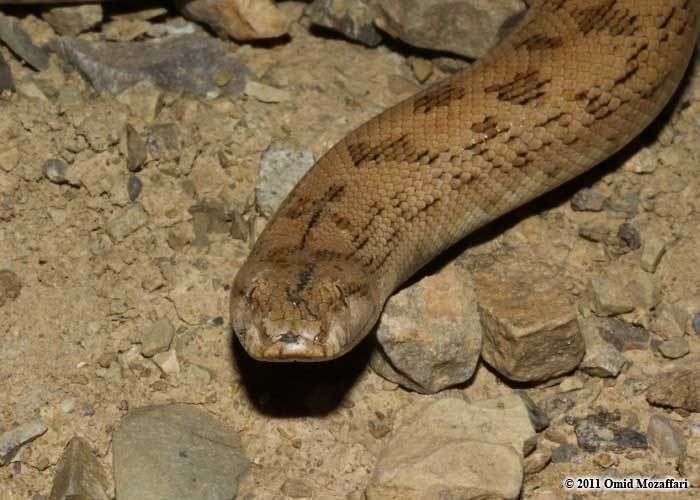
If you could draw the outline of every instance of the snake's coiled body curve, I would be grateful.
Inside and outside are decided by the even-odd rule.
[[[248,353],[256,359],[314,361],[336,358],[357,344],[376,322],[387,298],[397,287],[433,257],[484,224],[575,177],[613,154],[639,134],[666,105],[681,80],[697,39],[698,0],[536,0],[518,28],[472,68],[435,85],[375,117],[346,136],[316,163],[289,195],[255,245],[235,279],[231,295],[231,325]]]

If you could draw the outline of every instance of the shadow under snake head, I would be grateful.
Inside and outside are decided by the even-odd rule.
[[[377,289],[369,282],[367,274],[355,263],[299,262],[283,263],[267,266],[255,261],[248,261],[237,274],[231,295],[231,317],[233,329],[245,349],[251,357],[264,361],[310,361],[329,360],[343,355],[361,341],[377,320],[383,303],[372,291]]]

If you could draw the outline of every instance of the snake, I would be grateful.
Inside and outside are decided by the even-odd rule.
[[[356,128],[320,157],[286,197],[256,241],[232,283],[230,297],[231,326],[244,349],[253,358],[264,361],[329,361],[348,352],[373,330],[391,293],[433,258],[480,227],[593,168],[636,138],[667,105],[680,83],[691,58],[698,35],[699,0],[533,0],[519,23],[479,61],[388,109]]]

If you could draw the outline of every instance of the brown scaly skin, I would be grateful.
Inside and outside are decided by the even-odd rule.
[[[266,228],[234,281],[231,297],[232,326],[245,349],[254,358],[271,361],[325,361],[340,356],[356,345],[375,324],[388,297],[399,285],[440,252],[483,225],[592,168],[636,137],[665,106],[680,82],[697,39],[698,0],[536,0],[518,28],[473,68],[443,81],[388,110],[357,128],[326,153],[295,187]]]

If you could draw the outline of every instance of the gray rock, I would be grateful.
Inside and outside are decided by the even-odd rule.
[[[417,47],[440,51],[446,51],[471,58],[478,58],[499,41],[505,31],[515,24],[525,10],[525,4],[518,0],[457,0],[446,2],[439,0],[378,0],[379,15],[375,23],[378,27],[392,36]]]
[[[692,322],[693,328],[695,332],[696,333],[700,335],[700,313],[696,313],[693,315]]]
[[[377,330],[378,349],[372,355],[371,364],[374,370],[384,377],[405,387],[424,393],[433,393],[470,379],[476,369],[481,351],[482,333],[471,276],[460,266],[450,265],[433,275],[425,277],[417,283],[402,290],[388,300]]]
[[[642,247],[642,251],[640,259],[640,266],[646,271],[652,273],[656,271],[656,269],[666,250],[666,242],[659,238],[653,237],[644,241]]]
[[[138,408],[129,412],[114,435],[114,474],[117,497],[121,500],[141,500],[147,498],[152,500],[182,498],[217,500],[229,500],[236,497],[240,480],[250,464],[240,450],[240,441],[234,430],[225,427],[210,416],[193,406],[182,404]]]
[[[677,370],[660,374],[647,391],[646,397],[648,402],[655,405],[682,409],[692,412],[700,412],[700,369],[688,369],[686,370]]]
[[[662,415],[652,415],[648,423],[647,434],[648,440],[652,447],[658,449],[661,454],[668,457],[680,457],[685,453],[686,447],[686,440],[681,431],[674,426],[668,418]]]
[[[606,197],[604,194],[599,191],[592,188],[583,188],[576,193],[572,198],[571,203],[571,208],[575,211],[583,211],[598,212],[602,211]]]
[[[585,326],[583,329],[586,342],[586,351],[585,356],[580,366],[581,370],[592,376],[605,378],[610,377],[616,377],[621,372],[625,365],[626,360],[622,354],[611,344],[603,340],[597,332],[595,327]]]
[[[590,415],[582,419],[578,419],[575,424],[575,431],[579,447],[589,452],[608,451],[620,451],[628,449],[646,449],[648,445],[646,436],[628,427],[621,427],[618,423],[621,419],[620,414],[616,412],[611,413],[603,410],[594,415]]]
[[[575,463],[576,459],[579,454],[579,449],[575,445],[569,444],[564,444],[557,447],[552,450],[551,459],[551,463]]]
[[[62,184],[66,182],[66,166],[64,161],[60,159],[50,159],[46,160],[42,166],[42,172],[45,177],[51,182],[57,184]]]
[[[111,500],[112,496],[108,494],[109,484],[104,469],[94,455],[88,442],[81,437],[74,437],[68,443],[57,465],[49,500],[72,500],[76,498],[82,498],[92,500]]]
[[[11,301],[15,300],[20,294],[22,288],[22,284],[18,276],[13,272],[9,270],[0,270],[0,307]]]
[[[7,90],[11,91],[15,90],[15,86],[10,67],[9,66],[4,59],[0,52],[0,92],[7,91]]]
[[[609,319],[599,331],[602,338],[611,344],[618,350],[623,352],[630,350],[646,350],[649,346],[650,334],[646,329],[630,324],[618,319]]]
[[[130,175],[127,181],[127,190],[130,201],[133,202],[138,198],[141,192],[143,187],[143,183],[139,177],[135,175]]]
[[[404,423],[394,431],[391,439],[382,452],[365,493],[367,500],[401,499],[410,500],[433,498],[452,498],[469,499],[490,496],[509,499],[518,498],[523,478],[522,459],[535,435],[527,410],[521,399],[515,396],[470,403],[454,398],[431,401],[419,408],[408,408],[400,419]]]
[[[659,346],[659,350],[663,356],[669,359],[677,359],[687,355],[690,351],[690,347],[688,341],[683,337],[675,337],[661,343]]]
[[[24,445],[32,441],[45,433],[48,429],[46,425],[40,420],[35,420],[17,426],[10,430],[0,434],[0,466],[8,465],[18,450]]]
[[[605,204],[605,208],[615,216],[629,218],[634,217],[639,211],[639,194],[635,192],[622,193],[618,192],[607,198]]]
[[[541,432],[549,426],[550,420],[545,411],[538,406],[529,396],[525,391],[518,391],[517,394],[526,406],[532,424],[536,432]]]
[[[101,5],[97,4],[88,4],[84,5],[57,7],[50,8],[42,13],[42,18],[60,35],[67,35],[74,36],[89,30],[102,22],[103,18],[103,10]]]
[[[371,47],[377,46],[382,40],[382,36],[373,23],[377,15],[373,1],[367,0],[315,0],[305,8],[304,13],[314,24],[339,32],[348,38],[362,43]]]
[[[176,123],[161,123],[148,128],[145,142],[146,146],[147,160],[151,161],[155,160],[164,161],[176,160],[180,158],[182,147],[180,130]]]
[[[136,203],[131,205],[117,215],[105,225],[105,231],[114,242],[118,242],[122,241],[148,223],[148,214],[140,204]]]
[[[618,236],[624,243],[629,250],[635,250],[641,248],[641,236],[639,232],[636,227],[629,223],[624,223],[619,226],[618,231]]]
[[[638,309],[652,309],[658,301],[658,292],[653,277],[639,268],[616,267],[611,270],[591,279],[589,288],[593,299],[594,312],[600,316],[612,316],[629,312]]]
[[[158,353],[168,350],[173,339],[175,330],[170,320],[166,318],[162,318],[149,326],[144,333],[141,346],[141,354],[146,357],[151,357]]]
[[[271,217],[292,188],[311,167],[315,163],[312,153],[308,151],[296,151],[277,145],[272,145],[262,154],[256,183],[255,192],[258,211],[267,217]]]
[[[550,379],[577,368],[584,355],[584,342],[580,332],[573,301],[561,280],[557,278],[561,272],[542,263],[515,255],[501,254],[491,263],[475,267],[474,275],[484,336],[482,352],[483,359],[505,377],[518,381],[533,381]]]
[[[34,44],[29,36],[21,27],[19,23],[15,18],[7,16],[0,13],[0,40],[6,44],[15,54],[36,70],[44,70],[48,68],[49,64],[49,60],[48,53]]]
[[[147,155],[146,144],[139,134],[131,125],[127,124],[126,129],[127,161],[127,167],[130,172],[138,172],[142,167],[146,160]]]
[[[240,96],[244,90],[248,71],[229,51],[223,42],[207,37],[192,35],[169,38],[161,42],[137,42],[93,43],[77,39],[63,37],[52,42],[53,49],[64,59],[77,68],[86,79],[98,90],[105,90],[116,95],[140,81],[147,80],[166,90],[177,92],[189,92],[198,96],[216,95]],[[225,77],[226,83],[220,84]]]

